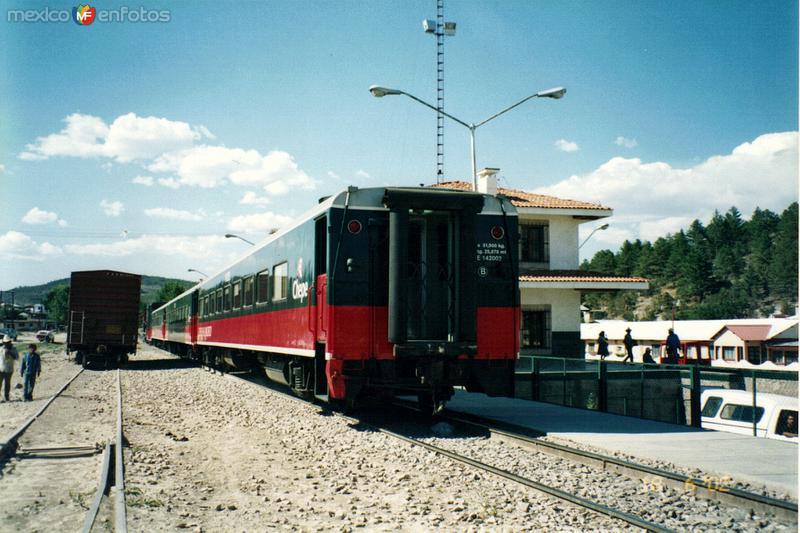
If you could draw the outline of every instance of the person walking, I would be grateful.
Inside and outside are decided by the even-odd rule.
[[[671,327],[668,331],[668,335],[666,341],[667,363],[672,364],[678,364],[678,351],[681,345],[679,337],[675,334],[673,329]]]
[[[32,401],[32,395],[36,379],[40,375],[41,369],[41,365],[40,356],[37,352],[37,346],[33,344],[28,345],[29,351],[23,357],[20,369],[20,375],[22,376],[24,385],[23,392],[23,397],[24,401]]]
[[[5,334],[2,340],[2,346],[0,346],[0,381],[2,381],[4,401],[10,401],[10,396],[11,380],[14,370],[14,363],[19,357],[17,350],[13,345],[11,337]]]
[[[633,355],[633,349],[635,342],[632,337],[631,332],[631,328],[627,328],[626,333],[623,340],[623,343],[627,353],[625,358],[623,359],[623,363],[626,363],[629,359],[632,364],[634,362]]]
[[[605,335],[605,331],[600,331],[597,341],[598,348],[597,349],[597,353],[603,361],[609,354],[608,347],[608,341]]]

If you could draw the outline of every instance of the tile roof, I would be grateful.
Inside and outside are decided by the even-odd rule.
[[[563,199],[551,196],[526,192],[521,190],[498,187],[498,193],[507,197],[515,207],[528,207],[561,209],[577,209],[610,210],[611,208],[600,204],[568,199]],[[462,190],[472,190],[472,184],[462,181],[449,181],[430,186],[435,187]]]
[[[531,271],[523,273],[519,276],[519,280],[523,282],[614,282],[628,283],[631,282],[637,283],[650,281],[648,279],[640,277],[628,276],[618,276],[595,272],[578,270],[543,270],[541,271]]]

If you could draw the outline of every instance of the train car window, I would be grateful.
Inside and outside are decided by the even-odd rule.
[[[723,402],[722,398],[715,396],[710,396],[706,401],[706,402],[702,409],[701,416],[704,417],[715,417],[717,414]]]
[[[243,306],[251,306],[253,303],[253,291],[254,277],[250,276],[243,280]]]
[[[753,423],[753,407],[749,405],[726,404],[723,408],[720,417],[725,420],[730,420],[735,421]],[[755,423],[759,422],[764,413],[764,408],[760,407],[756,407],[755,412]]]
[[[220,314],[223,310],[223,296],[222,289],[218,289],[216,292],[217,303],[216,304],[216,312]]]
[[[263,303],[268,301],[269,293],[269,273],[268,269],[258,273],[256,283],[256,301],[259,303]]]
[[[229,284],[224,287],[223,292],[224,296],[223,299],[223,311],[230,311],[232,302],[231,293],[231,285]]]
[[[199,305],[198,316],[204,316],[205,306],[205,304],[204,299],[200,298],[198,303]]]
[[[288,295],[288,262],[284,262],[273,266],[273,301],[285,300]]]
[[[238,310],[241,306],[242,300],[241,285],[241,281],[237,281],[232,285],[233,297],[233,308]]]

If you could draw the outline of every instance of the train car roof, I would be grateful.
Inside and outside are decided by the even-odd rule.
[[[372,210],[389,211],[387,207],[383,205],[383,200],[388,191],[406,192],[410,193],[422,191],[435,195],[450,196],[484,196],[484,207],[481,214],[504,214],[517,217],[517,211],[509,199],[501,195],[495,196],[478,192],[455,189],[420,187],[387,187],[359,188],[351,186],[322,200],[316,205],[305,212],[290,224],[269,235],[224,267],[216,271],[206,279],[192,286],[182,293],[153,311],[158,311],[181,299],[193,291],[206,285],[210,280],[223,273],[247,257],[255,253],[307,221],[315,218],[332,207],[341,208],[345,207],[363,210]]]

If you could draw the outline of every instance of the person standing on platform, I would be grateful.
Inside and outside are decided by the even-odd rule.
[[[668,335],[666,341],[667,363],[672,364],[678,364],[678,351],[680,347],[680,339],[671,327],[668,331]]]
[[[632,364],[634,362],[633,353],[633,349],[635,342],[632,337],[631,332],[631,328],[627,328],[623,341],[624,346],[626,350],[626,356],[623,360],[623,363],[626,363],[629,359]]]
[[[598,346],[597,353],[600,357],[602,361],[609,355],[608,346],[608,341],[603,330],[599,334],[597,341]]]
[[[3,397],[5,401],[10,401],[10,393],[11,381],[14,370],[14,363],[19,357],[17,350],[12,344],[12,340],[8,335],[4,335],[2,341],[3,343],[0,347],[0,380],[3,386]]]
[[[23,393],[23,397],[24,401],[32,401],[32,395],[36,379],[40,375],[41,369],[41,365],[40,356],[37,352],[37,346],[30,343],[28,352],[24,354],[20,369],[20,373],[23,379],[24,386]]]

